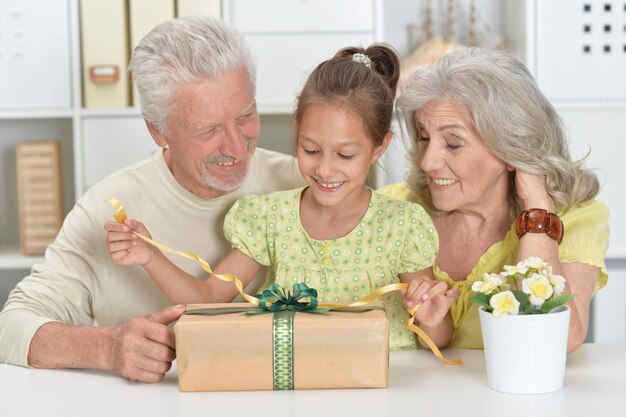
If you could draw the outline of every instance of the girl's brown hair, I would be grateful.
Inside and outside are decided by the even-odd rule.
[[[313,104],[336,103],[344,106],[359,116],[363,123],[365,130],[372,139],[375,146],[379,146],[390,129],[394,102],[400,69],[400,61],[397,53],[391,46],[380,44],[373,44],[367,48],[349,47],[342,49],[336,53],[334,57],[318,65],[309,76],[298,98],[295,115],[296,135],[307,107]],[[371,68],[362,62],[353,61],[354,54],[363,54],[369,57]]]

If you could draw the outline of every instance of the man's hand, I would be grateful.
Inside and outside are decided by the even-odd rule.
[[[185,310],[185,305],[175,305],[148,315],[134,318],[122,326],[114,327],[72,326],[57,322],[46,323],[37,330],[31,342],[27,359],[29,366],[36,368],[76,368],[99,369],[119,372],[130,380],[145,382],[157,382],[162,380],[165,374],[170,368],[175,355],[175,340],[173,332],[166,326],[178,319]]]
[[[128,379],[135,381],[154,383],[162,380],[166,372],[171,368],[171,364],[175,357],[175,342],[174,333],[168,329],[167,325],[177,320],[185,310],[183,305],[168,307],[160,311],[144,316],[134,318],[125,324],[114,329],[112,335],[112,357],[113,369],[119,372]]]

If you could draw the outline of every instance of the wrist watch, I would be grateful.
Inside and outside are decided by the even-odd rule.
[[[521,212],[520,212],[516,221],[516,232],[519,239],[528,232],[533,233],[544,233],[560,244],[563,238],[564,232],[563,224],[559,216],[544,209],[536,208],[532,208]]]

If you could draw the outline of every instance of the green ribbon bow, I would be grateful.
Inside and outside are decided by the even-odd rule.
[[[291,291],[285,289],[281,286],[277,284],[272,284],[260,294],[254,296],[259,299],[258,311],[247,312],[250,314],[262,314],[268,312],[274,312],[288,310],[297,312],[318,313],[326,313],[331,310],[328,308],[318,308],[318,291],[303,283],[294,283]]]

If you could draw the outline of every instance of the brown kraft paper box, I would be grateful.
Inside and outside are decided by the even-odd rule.
[[[179,390],[186,391],[274,390],[273,313],[250,315],[243,312],[216,315],[183,315],[174,326],[176,344]],[[387,387],[389,343],[389,324],[385,311],[381,309],[361,312],[348,312],[332,311],[326,314],[295,313],[293,320],[293,389],[363,388],[380,388]],[[192,304],[187,306],[188,310],[204,308],[218,309],[225,307],[252,307],[250,303],[229,303],[225,304]],[[382,302],[374,302],[374,306],[383,307]]]

